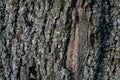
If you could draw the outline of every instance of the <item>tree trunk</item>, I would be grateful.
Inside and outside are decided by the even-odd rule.
[[[120,78],[120,4],[119,6],[120,0],[0,0],[0,80],[119,80]]]

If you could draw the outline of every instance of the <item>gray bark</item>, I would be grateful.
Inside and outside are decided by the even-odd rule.
[[[120,0],[0,0],[0,80],[119,80],[120,78],[120,4],[119,6]]]

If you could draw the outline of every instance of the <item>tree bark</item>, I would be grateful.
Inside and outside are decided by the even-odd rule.
[[[120,9],[119,0],[62,0],[0,0],[0,80],[119,80],[120,78]]]

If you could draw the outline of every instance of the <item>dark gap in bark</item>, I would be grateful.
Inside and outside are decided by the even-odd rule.
[[[111,24],[113,24],[113,20],[111,20],[112,18],[111,14],[109,13],[110,7],[109,0],[107,0],[107,2],[108,4],[107,4],[109,7],[107,10],[104,3],[106,2],[106,1],[102,0],[101,3],[101,7],[102,5],[101,10],[101,15],[99,19],[99,24],[100,24],[98,28],[99,29],[100,27],[100,32],[97,33],[101,34],[99,36],[100,41],[99,45],[100,45],[98,52],[98,57],[96,63],[97,66],[96,67],[95,73],[93,79],[94,80],[102,79],[102,77],[103,75],[102,72],[104,68],[103,64],[104,66],[104,58],[107,57],[106,50],[105,52],[106,45],[105,45],[109,39],[111,34],[112,28],[113,30],[112,25],[108,25]],[[106,18],[105,14],[108,14],[109,16],[109,24],[106,24],[105,16]],[[99,76],[100,72],[102,75],[100,75]],[[97,29],[96,31],[98,31]]]
[[[18,66],[18,70],[17,77],[18,80],[20,79],[20,66]]]
[[[44,20],[44,24],[46,24],[47,20],[47,14],[45,14]]]
[[[49,6],[48,12],[49,11],[50,11],[51,8],[52,10],[53,6],[54,0],[48,0]]]
[[[65,0],[60,0],[60,7],[61,5],[60,11],[63,11],[64,9],[65,4]]]
[[[32,74],[36,75],[36,73],[35,66],[31,66],[30,68],[29,66],[29,70]]]
[[[90,0],[90,4],[89,4],[91,8],[97,1],[98,0],[96,0]]]
[[[29,72],[30,76],[32,74],[34,76],[32,78],[30,77],[30,80],[32,79],[33,80],[34,79],[35,80],[35,79],[37,75],[36,70],[35,71],[36,66],[33,66],[29,67],[30,74]]]
[[[17,76],[17,80],[20,80],[21,77],[20,76],[21,69],[22,63],[22,59],[20,59],[20,63],[19,63]]]
[[[114,68],[112,72],[113,75],[115,75],[116,71],[116,65],[115,63]],[[119,60],[119,62],[120,62],[120,61]]]
[[[46,59],[45,58],[44,63],[45,61],[44,68],[47,75],[47,64],[48,60]]]
[[[74,8],[76,7],[76,4],[78,0],[71,0],[71,7]]]
[[[48,45],[48,53],[52,52],[51,51],[51,45],[52,43]]]
[[[62,64],[65,69],[66,67],[66,60],[67,56],[66,53],[68,49],[68,46],[70,42],[70,39],[71,35],[70,37],[71,28],[72,23],[70,23],[71,25],[68,26],[69,30],[66,37],[67,37],[63,50],[64,54],[63,60],[61,61],[63,61]]]
[[[29,21],[28,17],[29,13],[33,12],[33,10],[31,11],[29,11],[28,4],[25,5],[25,6],[27,10],[25,16],[24,14],[24,19],[27,26],[32,26],[33,25],[33,21]],[[34,10],[34,6],[33,4],[33,8]]]
[[[95,36],[94,38],[94,34],[91,34],[90,37],[90,42],[91,46],[93,46],[95,41],[94,40]]]
[[[42,28],[42,33],[41,33],[45,38],[45,27],[47,20],[47,14],[45,14],[43,24],[44,24]]]
[[[24,18],[26,25],[30,26],[31,24],[28,20],[28,16],[29,10],[27,8],[26,15],[25,13]]]
[[[57,46],[54,52],[55,54],[55,60],[56,62],[59,58],[60,60],[60,57],[58,53],[59,53],[58,47]]]

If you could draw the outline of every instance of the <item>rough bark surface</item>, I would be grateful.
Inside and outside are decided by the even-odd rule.
[[[0,80],[119,80],[120,78],[120,4],[120,0],[0,0]]]

